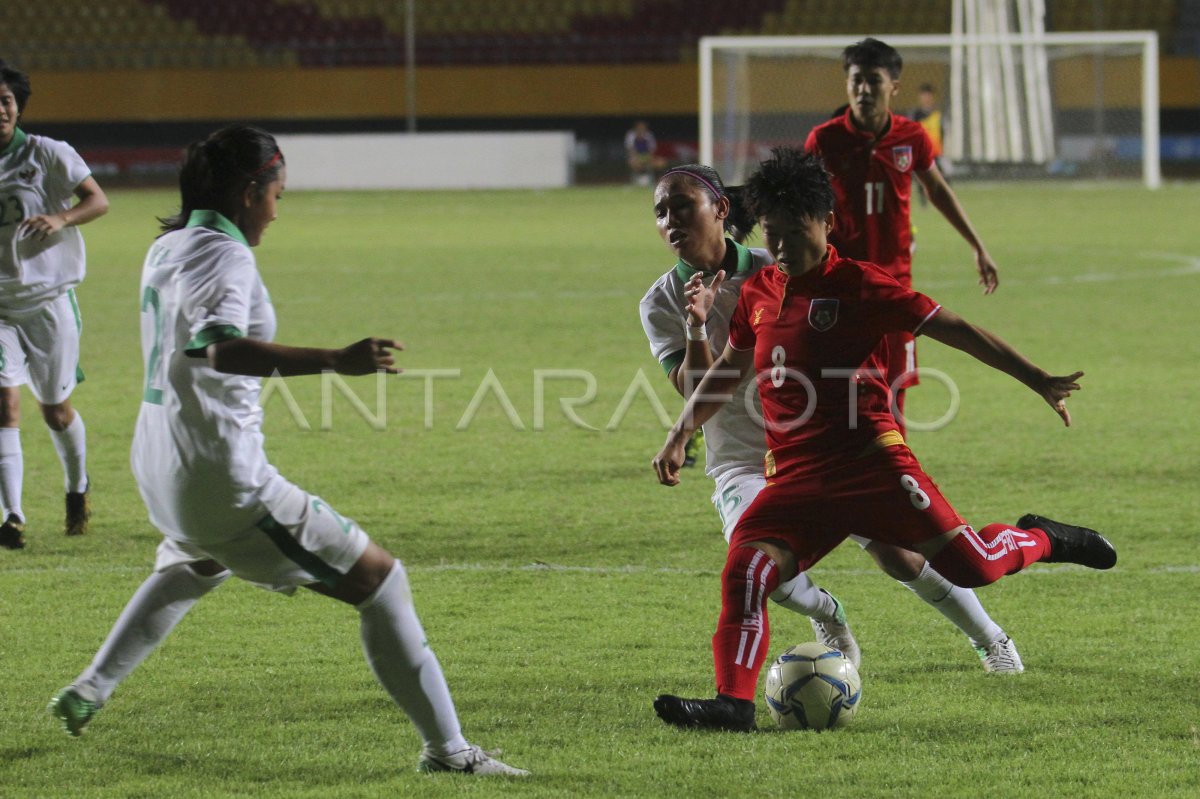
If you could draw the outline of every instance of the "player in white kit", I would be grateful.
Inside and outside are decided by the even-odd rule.
[[[686,165],[668,170],[655,187],[654,210],[660,235],[679,260],[674,268],[658,279],[640,303],[641,319],[653,353],[678,391],[686,397],[725,346],[729,331],[729,320],[745,280],[773,260],[767,250],[747,249],[728,236],[748,233],[756,222],[740,212],[715,169],[701,165]],[[721,517],[725,537],[728,541],[738,519],[765,485],[764,457],[767,453],[758,392],[750,376],[738,388],[732,400],[704,425],[707,454],[706,473],[717,482],[712,500]],[[987,673],[1020,673],[1024,668],[1013,642],[986,612],[973,591],[950,584],[918,554],[856,535],[851,537],[872,555],[880,567],[941,613],[969,638]],[[771,598],[784,607],[808,615],[818,640],[842,651],[857,664],[861,656],[840,604],[803,573],[778,588]]]
[[[366,657],[380,683],[415,724],[424,741],[419,769],[519,776],[529,773],[506,765],[465,740],[439,662],[426,643],[402,564],[370,539],[355,522],[283,478],[265,457],[259,401],[262,376],[314,374],[329,370],[344,374],[396,373],[392,351],[401,347],[390,339],[367,338],[341,349],[299,348],[272,343],[276,318],[251,250],[274,218],[287,175],[283,157],[271,135],[245,125],[227,127],[190,146],[180,177],[182,212],[162,222],[165,231],[150,248],[143,267],[140,298],[145,381],[132,449],[132,468],[152,521],[163,534],[153,574],[138,589],[88,668],[54,698],[49,708],[71,734],[78,735],[120,682],[156,647],[197,600],[233,574],[262,587],[291,594],[300,585],[357,607]]]
[[[73,290],[85,275],[85,247],[78,227],[106,213],[109,201],[81,157],[65,142],[26,133],[17,125],[32,92],[28,76],[0,59],[0,506],[0,546],[12,549],[24,548],[25,516],[22,506],[23,458],[19,428],[20,386],[27,383],[40,407],[65,473],[66,515],[64,533],[77,536],[87,532],[89,516],[85,426],[69,399],[82,374],[79,368],[81,319]]]

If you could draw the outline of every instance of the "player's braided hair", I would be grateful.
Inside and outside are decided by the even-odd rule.
[[[260,193],[277,177],[285,162],[273,136],[257,127],[239,124],[221,128],[203,140],[195,142],[188,146],[179,177],[181,208],[179,214],[159,219],[163,232],[182,229],[194,210],[215,210],[229,217],[236,208],[237,199],[252,181]]]
[[[0,58],[0,82],[4,83],[12,92],[16,101],[18,113],[23,113],[27,102],[32,93],[30,81],[28,75]]]
[[[772,149],[770,158],[760,163],[759,168],[747,181],[743,189],[746,204],[756,219],[781,211],[797,218],[810,219],[823,219],[834,209],[834,196],[830,176],[819,158],[791,147],[780,147]]]

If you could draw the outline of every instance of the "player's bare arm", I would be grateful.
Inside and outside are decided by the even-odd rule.
[[[225,373],[259,377],[308,375],[331,371],[347,375],[364,375],[382,371],[392,375],[398,372],[392,350],[403,350],[403,344],[391,339],[366,338],[340,349],[309,348],[289,346],[255,339],[239,338],[208,345],[206,353],[210,367]]]
[[[704,328],[717,291],[725,279],[725,270],[719,270],[707,287],[704,283],[705,273],[697,272],[685,286],[684,294],[687,302],[685,317],[685,324],[688,332],[684,361],[670,372],[669,378],[679,393],[686,398],[690,396],[696,386],[713,363],[713,359]]]
[[[672,428],[662,448],[651,462],[660,483],[670,486],[679,484],[679,471],[684,460],[684,450],[686,443],[696,431],[726,404],[745,375],[753,367],[753,350],[739,351],[727,345],[723,353],[713,364],[698,385]]]
[[[74,192],[79,202],[71,208],[58,213],[33,216],[23,221],[20,226],[19,236],[36,236],[38,240],[43,241],[49,236],[60,231],[65,227],[83,225],[105,214],[109,207],[108,199],[95,179],[89,176],[81,182]]]
[[[1065,402],[1072,392],[1082,389],[1077,380],[1085,374],[1081,371],[1061,376],[1051,375],[1034,364],[995,334],[971,324],[957,315],[943,308],[923,325],[919,333],[964,352],[985,364],[1010,375],[1041,396],[1062,419],[1066,426],[1070,426],[1070,416]]]
[[[972,248],[975,254],[976,266],[979,276],[979,281],[985,295],[993,293],[998,286],[998,269],[972,225],[953,191],[936,165],[931,165],[930,169],[914,173],[922,184],[930,201]]]

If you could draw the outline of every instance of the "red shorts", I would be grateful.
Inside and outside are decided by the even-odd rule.
[[[770,538],[785,544],[797,558],[799,571],[807,570],[851,534],[911,549],[965,524],[906,446],[897,444],[864,458],[848,461],[844,467],[824,473],[819,477],[801,477],[790,481],[785,473],[771,479],[738,521],[731,538],[730,547]]]

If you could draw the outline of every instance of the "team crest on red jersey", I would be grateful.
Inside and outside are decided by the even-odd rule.
[[[810,325],[819,332],[825,332],[831,329],[836,323],[838,315],[839,299],[813,299],[810,303],[808,318]]]
[[[903,172],[907,172],[913,164],[913,153],[912,146],[907,145],[905,146],[896,146],[892,148],[894,161],[896,168]]]

